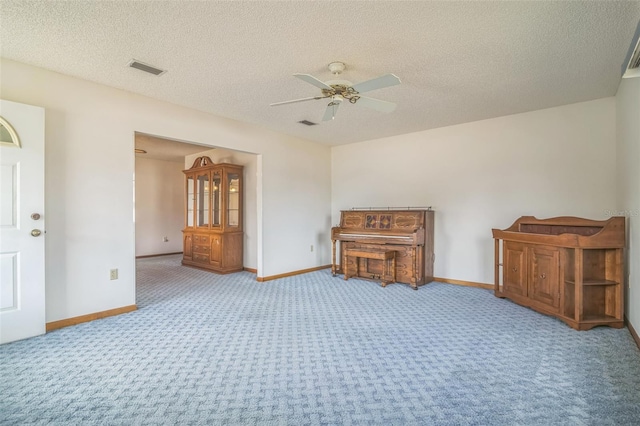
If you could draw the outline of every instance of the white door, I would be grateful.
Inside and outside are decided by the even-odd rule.
[[[22,339],[45,333],[44,222],[44,108],[0,100],[0,124],[8,124],[8,128],[3,125],[0,131],[2,138],[0,145],[0,344]],[[17,136],[20,146],[10,143],[11,136]]]

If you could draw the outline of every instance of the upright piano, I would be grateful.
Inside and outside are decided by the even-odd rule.
[[[434,251],[434,211],[430,209],[384,210],[364,210],[355,209],[341,211],[340,226],[332,227],[332,276],[345,271],[345,265],[351,271],[357,271],[358,277],[369,279],[381,278],[383,270],[383,260],[342,257],[344,250],[353,249],[395,251],[395,281],[410,284],[415,290],[419,286],[433,281]],[[335,260],[341,261],[339,266]]]

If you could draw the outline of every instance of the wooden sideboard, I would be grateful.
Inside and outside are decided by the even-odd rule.
[[[577,330],[587,330],[596,326],[605,325],[617,328],[624,327],[624,271],[625,217],[613,217],[605,221],[597,221],[573,217],[560,217],[540,220],[530,216],[522,216],[505,230],[492,229],[495,242],[495,296],[507,298],[519,304],[558,318]]]

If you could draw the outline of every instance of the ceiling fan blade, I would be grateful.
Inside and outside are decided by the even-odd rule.
[[[323,99],[329,97],[327,96],[318,96],[314,97],[310,97],[292,100],[279,102],[269,104],[271,105],[269,106],[275,106],[300,102],[304,102],[305,101]]]
[[[363,93],[368,91],[375,90],[399,84],[402,82],[396,75],[392,74],[388,74],[380,77],[369,80],[354,85],[351,87],[359,93]]]
[[[388,113],[394,111],[396,107],[396,104],[391,102],[381,100],[362,96],[359,96],[359,99],[354,104],[377,110],[376,111]]]
[[[296,77],[300,79],[321,89],[333,90],[334,89],[330,86],[321,81],[314,77],[308,74],[300,74],[296,73],[298,74],[292,74]]]
[[[341,102],[337,102],[333,101],[329,103],[325,111],[322,121],[329,121],[334,119],[336,115]]]

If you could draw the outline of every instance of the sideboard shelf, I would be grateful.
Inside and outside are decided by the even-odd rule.
[[[614,281],[600,280],[583,280],[582,286],[596,286],[603,285],[601,286],[614,285],[618,285],[619,283]],[[575,281],[569,280],[564,281],[568,284],[570,284],[575,285]]]

